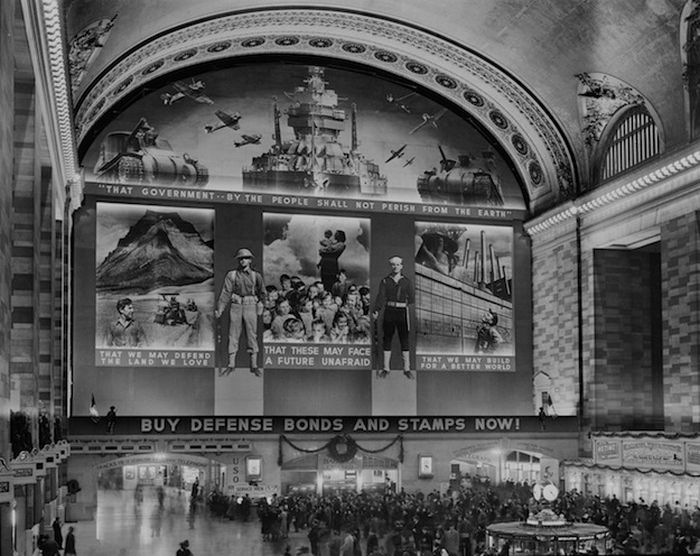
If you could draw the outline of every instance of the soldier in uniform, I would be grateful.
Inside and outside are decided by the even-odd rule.
[[[221,318],[226,307],[230,304],[230,319],[228,341],[228,365],[224,373],[228,374],[234,370],[237,351],[242,328],[245,327],[246,335],[250,357],[250,371],[257,376],[261,376],[261,372],[258,366],[258,349],[257,330],[258,316],[262,314],[265,288],[261,274],[252,268],[253,253],[248,249],[243,247],[236,252],[239,267],[228,272],[225,277],[224,284],[218,299],[215,314],[216,319]]]
[[[381,280],[373,314],[375,320],[383,308],[383,369],[377,373],[380,378],[386,377],[390,371],[391,345],[394,334],[398,333],[403,359],[404,375],[408,378],[414,378],[410,365],[409,336],[409,307],[415,303],[415,295],[412,283],[402,274],[403,264],[402,257],[394,256],[388,260],[391,267],[391,273]]]

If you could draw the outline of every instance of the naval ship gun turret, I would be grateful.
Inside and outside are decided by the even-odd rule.
[[[351,145],[348,149],[341,143],[340,134],[344,131],[347,115],[345,110],[338,107],[338,96],[334,90],[327,88],[323,68],[310,66],[303,86],[296,87],[293,92],[284,94],[293,102],[286,110],[288,126],[293,130],[294,138],[289,140],[282,140],[280,121],[282,113],[275,98],[273,102],[274,125],[273,144],[268,152],[253,158],[251,165],[243,169],[243,190],[334,196],[386,195],[387,179],[380,174],[378,165],[367,158],[358,151],[357,130],[357,109],[353,103],[351,114]]]

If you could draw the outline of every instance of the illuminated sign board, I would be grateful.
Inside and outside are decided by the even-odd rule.
[[[350,433],[355,434],[376,433],[399,434],[403,433],[458,434],[496,434],[505,432],[529,434],[540,432],[539,419],[535,416],[503,417],[475,417],[471,416],[425,417],[398,416],[386,417],[337,417],[333,418],[317,417],[258,417],[236,416],[204,417],[187,416],[183,417],[120,417],[120,435],[201,435],[216,434],[227,435],[304,434]],[[101,425],[86,417],[71,417],[71,433],[76,436],[101,434]],[[577,431],[577,417],[558,417],[546,431],[570,433]]]

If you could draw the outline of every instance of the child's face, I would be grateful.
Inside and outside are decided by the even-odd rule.
[[[289,304],[286,300],[279,303],[278,308],[278,314],[283,315],[288,315],[290,311],[290,306]]]
[[[325,334],[325,327],[322,323],[318,323],[313,325],[313,335],[317,337],[319,337]]]

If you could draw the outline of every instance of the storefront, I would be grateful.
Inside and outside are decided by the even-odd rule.
[[[693,508],[700,502],[700,435],[686,435],[655,433],[603,433],[593,436],[594,455],[592,459],[564,463],[562,467],[566,489],[576,489],[585,494],[606,497],[616,496],[622,503],[641,502],[649,504],[656,500],[660,505],[668,504],[672,507]]]

